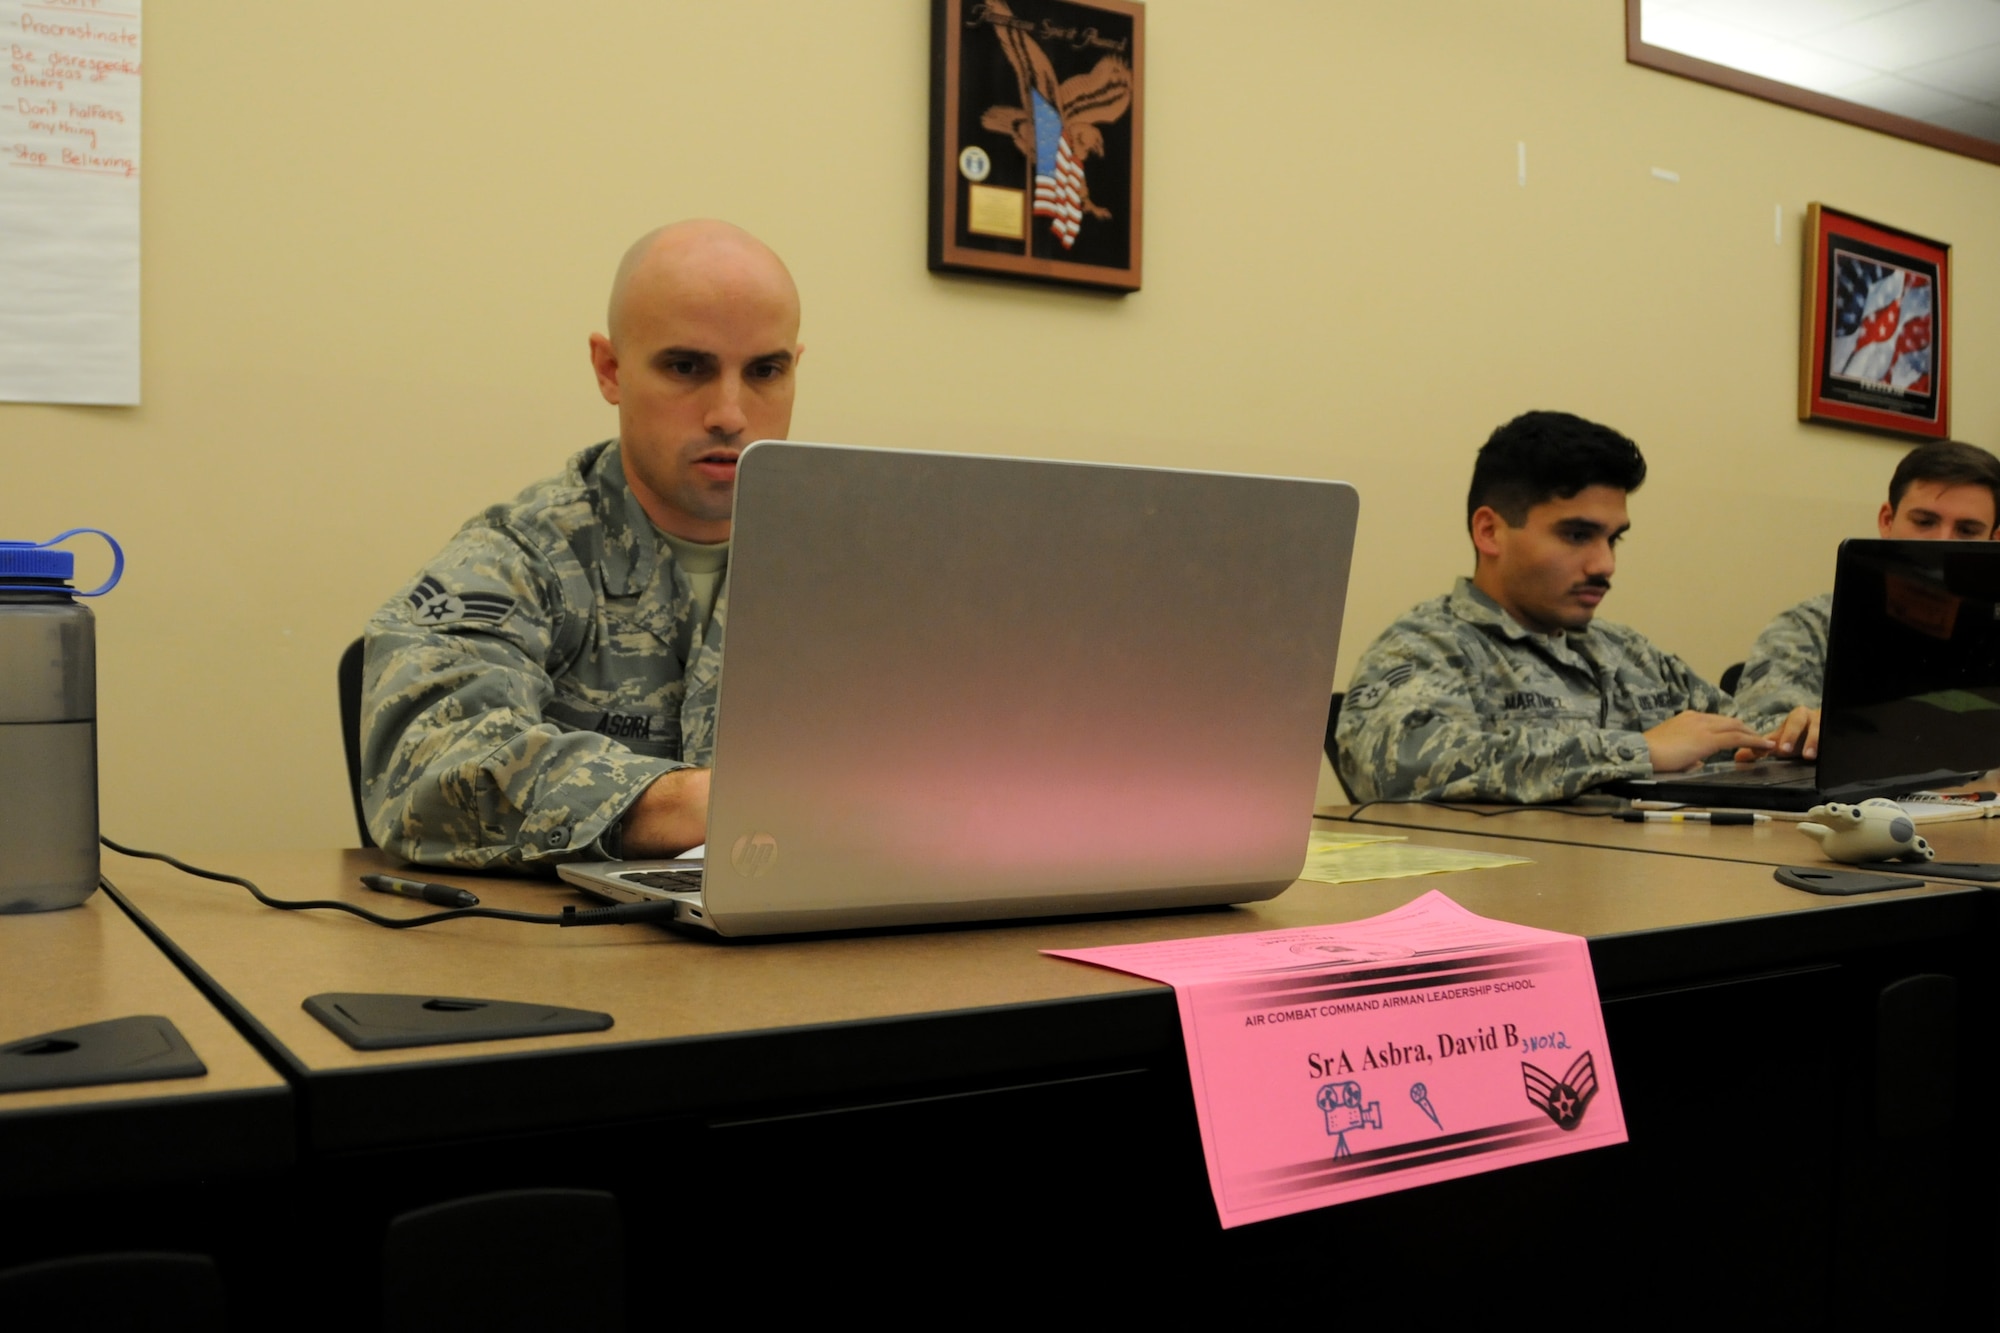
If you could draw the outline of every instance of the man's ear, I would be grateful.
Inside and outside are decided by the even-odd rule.
[[[1884,538],[1888,537],[1895,518],[1896,507],[1885,501],[1878,511],[1878,536]]]
[[[615,350],[607,337],[601,334],[591,334],[589,341],[590,358],[602,397],[610,404],[618,405],[620,401],[619,376],[619,361]]]
[[[1500,554],[1500,530],[1509,526],[1501,515],[1489,506],[1481,506],[1474,511],[1470,521],[1470,532],[1476,552],[1483,558],[1498,558]]]

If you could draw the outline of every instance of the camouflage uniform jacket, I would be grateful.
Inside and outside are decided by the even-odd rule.
[[[618,821],[647,786],[665,772],[711,761],[726,600],[718,596],[706,632],[683,666],[672,647],[694,609],[692,587],[628,488],[615,442],[576,454],[564,472],[469,520],[423,572],[376,613],[367,626],[363,706],[363,802],[371,832],[382,847],[411,861],[468,868],[541,868],[563,859],[616,855]]]
[[[1832,593],[1825,593],[1779,614],[1759,635],[1744,666],[1736,691],[1736,714],[1760,730],[1771,731],[1796,707],[1820,708],[1829,635]]]
[[[1535,802],[1562,800],[1605,781],[1652,775],[1645,731],[1684,710],[1725,712],[1729,697],[1633,630],[1601,621],[1560,636],[1534,635],[1463,577],[1451,593],[1421,604],[1386,630],[1367,650],[1352,677],[1336,730],[1342,779],[1359,800],[1395,799],[1426,795],[1445,800]]]

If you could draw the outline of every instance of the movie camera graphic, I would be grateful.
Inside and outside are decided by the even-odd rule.
[[[1316,1103],[1325,1116],[1326,1133],[1337,1138],[1334,1158],[1342,1158],[1352,1155],[1346,1140],[1347,1133],[1367,1129],[1381,1129],[1383,1125],[1380,1101],[1365,1102],[1359,1082],[1348,1080],[1323,1085],[1318,1091]]]

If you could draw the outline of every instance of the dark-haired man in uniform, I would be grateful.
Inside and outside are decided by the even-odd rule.
[[[1396,621],[1368,648],[1353,675],[1337,726],[1341,777],[1357,798],[1532,802],[1562,801],[1603,782],[1691,768],[1719,750],[1763,755],[1776,743],[1730,715],[1730,697],[1633,630],[1594,619],[1615,568],[1615,547],[1629,527],[1626,499],[1645,480],[1646,462],[1630,439],[1607,427],[1562,412],[1526,412],[1496,430],[1479,452],[1467,501],[1467,523],[1476,554],[1475,574]],[[1800,716],[1783,724],[1796,730],[1806,724]]]

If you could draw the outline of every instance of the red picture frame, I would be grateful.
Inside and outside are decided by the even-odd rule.
[[[1950,246],[1813,202],[1806,216],[1799,419],[1920,439],[1949,437],[1950,337]]]

